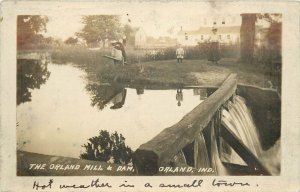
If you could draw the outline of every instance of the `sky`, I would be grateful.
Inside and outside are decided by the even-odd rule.
[[[48,16],[49,20],[49,21],[47,24],[47,31],[45,35],[46,36],[51,36],[56,38],[60,38],[64,40],[68,38],[69,37],[74,36],[75,32],[76,32],[80,31],[83,26],[80,21],[81,17],[80,15],[65,15],[62,19],[61,16],[50,16],[52,15]]]
[[[173,28],[175,32],[179,31],[181,25],[185,29],[195,29],[199,28],[199,19],[202,15],[213,14],[219,11],[214,5],[209,4],[197,3],[194,5],[189,5],[186,3],[161,3],[150,3],[146,5],[146,3],[141,4],[137,3],[129,5],[125,3],[123,7],[121,3],[115,4],[119,6],[114,6],[114,4],[97,8],[97,11],[90,13],[95,15],[108,14],[112,14],[120,15],[123,23],[128,25],[128,19],[131,20],[130,24],[134,27],[142,27],[147,35],[156,37],[160,36],[171,35],[167,33],[168,29]],[[81,14],[71,9],[67,12],[66,9],[61,12],[57,12],[51,15],[47,15],[49,19],[47,26],[47,31],[46,36],[51,36],[61,38],[64,40],[73,35],[83,27],[80,22]],[[62,13],[64,17],[60,17]]]
[[[133,4],[132,7],[124,9],[124,11],[120,9],[115,11],[120,17],[123,24],[128,24],[134,27],[142,27],[147,35],[155,37],[164,36],[173,36],[168,31],[169,29],[173,29],[174,34],[179,31],[181,26],[182,26],[184,30],[194,30],[200,27],[200,21],[202,17],[221,15],[234,15],[240,19],[240,13],[231,11],[231,10],[223,6],[222,9],[212,3],[208,4],[195,4],[195,6],[189,6],[185,8],[185,4],[166,4],[168,3],[160,4],[156,4],[154,3],[145,8]],[[47,32],[44,36],[50,36],[60,38],[64,40],[78,32],[83,26],[81,22],[81,15],[71,11],[72,12],[64,12],[61,18],[61,14],[51,15],[47,15],[49,19],[47,26]],[[109,14],[106,12],[102,12],[94,12],[91,14]],[[132,21],[129,23],[128,20]]]
[[[160,36],[171,35],[167,32],[169,29],[173,29],[173,32],[178,31],[181,25],[187,29],[195,29],[199,27],[198,21],[201,16],[197,15],[186,15],[179,17],[175,17],[165,13],[153,11],[146,15],[129,14],[121,15],[121,22],[124,24],[129,24],[134,27],[142,27],[146,33],[148,35],[156,37]],[[47,24],[47,31],[46,36],[51,36],[59,38],[66,39],[82,29],[83,25],[80,21],[82,16],[78,15],[66,15],[62,18],[58,16],[48,16],[49,20]],[[132,22],[128,22],[129,19]]]
[[[196,29],[200,27],[199,18],[204,17],[200,15],[182,15],[179,17],[175,17],[171,15],[166,12],[159,12],[154,10],[146,14],[142,15],[134,14],[128,14],[120,15],[122,24],[129,24],[134,27],[142,27],[147,35],[156,37],[163,36],[173,36],[167,31],[173,31],[173,35],[180,30],[181,25],[185,30],[191,30]],[[64,40],[73,35],[82,29],[83,25],[80,21],[82,17],[79,15],[66,15],[62,18],[58,16],[48,16],[49,20],[47,24],[47,31],[46,36],[51,36],[63,39]],[[127,21],[130,20],[130,22]]]

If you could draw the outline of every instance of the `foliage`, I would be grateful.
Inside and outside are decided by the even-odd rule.
[[[74,45],[78,43],[78,38],[70,37],[68,39],[64,41],[65,44],[70,45]]]
[[[270,49],[277,49],[281,51],[281,45],[282,27],[282,14],[259,14],[256,16],[260,19],[263,19],[270,23],[270,26],[268,30],[266,35],[268,43],[270,47]]]
[[[117,95],[123,92],[124,88],[123,86],[115,84],[109,85],[104,84],[104,85],[93,84],[89,84],[86,86],[86,90],[90,93],[91,99],[91,104],[93,107],[97,105],[98,109],[103,110],[110,101]]]
[[[176,48],[174,47],[170,47],[168,48],[153,50],[146,51],[144,56],[139,60],[143,61],[164,60],[171,60],[176,58],[175,51],[176,53]],[[185,53],[184,59],[206,59],[209,45],[208,43],[200,43],[196,46],[190,46],[184,47]],[[222,57],[233,58],[234,58],[238,57],[239,53],[239,46],[237,45],[220,45],[220,48]]]
[[[257,14],[257,18],[259,19],[263,19],[269,22],[270,23],[281,23],[282,21],[282,14],[273,13],[275,14],[264,13],[266,14]]]
[[[77,36],[85,40],[86,40],[87,44],[92,44],[97,43],[98,45],[101,41],[105,43],[105,39],[114,39],[120,37],[121,31],[121,26],[120,19],[118,16],[114,15],[90,15],[88,16],[83,16],[82,18],[82,22],[84,25],[83,29],[80,32],[76,33]]]
[[[26,46],[30,44],[34,44],[38,41],[42,39],[44,37],[39,33],[44,32],[46,32],[46,25],[49,20],[48,17],[44,16],[32,15],[21,15],[17,17],[17,42],[18,48],[26,47]]]
[[[31,90],[34,89],[39,89],[41,85],[45,83],[48,79],[50,75],[50,71],[49,73],[47,66],[47,63],[42,63],[41,61],[37,60],[27,60],[23,59],[23,60],[18,59],[17,64],[17,105],[29,101],[31,101]]]
[[[127,23],[125,26],[124,24],[123,31],[123,32],[126,37],[127,41],[126,45],[129,46],[133,47],[135,43],[134,29],[129,25]]]
[[[56,62],[60,63],[71,62],[82,64],[96,65],[99,67],[105,64],[109,64],[113,62],[101,56],[110,54],[110,49],[102,49],[95,51],[90,50],[80,47],[60,47],[60,49],[54,49],[52,52],[52,59]],[[135,50],[127,49],[127,60],[129,64],[132,64],[141,62],[163,60],[171,60],[176,58],[175,55],[176,47],[170,47],[162,49],[140,50]],[[190,47],[184,47],[185,53],[185,59],[206,59],[207,57],[208,43],[201,43],[196,46]],[[222,57],[236,58],[239,54],[239,45],[221,45],[221,53]]]
[[[123,31],[125,36],[127,37],[131,36],[131,35],[134,31],[132,27],[130,25],[126,24],[127,25],[124,25]]]
[[[109,132],[105,130],[100,130],[99,135],[88,139],[89,143],[82,145],[85,149],[84,153],[80,154],[80,158],[83,159],[101,161],[108,162],[112,161],[114,163],[123,164],[127,164],[131,162],[132,160],[132,151],[129,147],[125,145],[125,139],[122,134],[119,134],[116,132],[112,134],[109,134]]]

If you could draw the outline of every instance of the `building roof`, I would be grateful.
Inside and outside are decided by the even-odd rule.
[[[199,29],[191,31],[180,31],[179,30],[178,35],[185,35],[186,32],[189,35],[208,34],[212,33],[212,27],[200,27]],[[221,27],[217,27],[218,31],[217,33],[240,33],[240,26],[225,26]]]

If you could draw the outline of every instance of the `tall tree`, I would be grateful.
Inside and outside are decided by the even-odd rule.
[[[268,14],[259,14],[256,16],[260,19],[263,19],[270,23],[270,26],[267,32],[266,36],[269,46],[269,48],[278,51],[280,55],[281,53],[281,46],[282,28],[282,14],[270,14],[266,13]]]
[[[282,15],[280,14],[271,14],[265,13],[267,14],[241,14],[242,18],[241,33],[241,60],[244,62],[251,63],[253,59],[254,48],[255,34],[255,24],[258,18],[259,19],[263,19],[270,23],[270,27],[269,28],[266,36],[269,46],[268,48],[273,50],[277,53],[275,54],[281,56],[281,23]]]
[[[83,16],[82,18],[82,22],[84,25],[83,29],[80,32],[76,33],[77,36],[83,38],[89,44],[101,43],[100,42],[100,41],[105,42],[105,39],[114,39],[120,37],[121,33],[121,26],[120,19],[118,16],[114,15],[90,15],[88,16]]]
[[[127,45],[130,46],[134,46],[135,37],[134,36],[134,29],[130,26],[132,25],[127,24],[125,26],[124,24],[123,31],[123,32],[125,36],[127,41]]]
[[[241,34],[241,61],[248,63],[251,63],[253,60],[254,47],[255,35],[255,23],[257,19],[257,15],[255,14],[241,14],[242,18],[242,22],[240,34]]]
[[[42,32],[46,32],[47,31],[46,27],[47,23],[49,20],[47,16],[33,15],[21,15],[17,17],[17,44],[18,48],[20,48],[29,44],[33,44],[36,39],[40,39],[41,35],[40,33]]]

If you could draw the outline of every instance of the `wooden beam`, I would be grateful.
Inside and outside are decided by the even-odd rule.
[[[235,151],[245,162],[248,166],[258,173],[260,172],[260,174],[265,175],[271,175],[270,173],[263,165],[258,159],[248,148],[231,130],[222,125],[221,124],[220,135]]]
[[[133,161],[139,174],[144,175],[152,175],[157,173],[159,166],[169,161],[173,157],[185,146],[190,143],[194,141],[196,135],[206,127],[218,109],[235,93],[237,86],[237,74],[230,74],[220,87],[214,93],[181,119],[178,123],[170,127],[165,129],[152,139],[148,142],[142,145],[135,151]]]
[[[194,160],[195,168],[209,168],[211,167],[207,151],[206,144],[204,137],[201,131],[196,137],[195,139],[194,146]],[[204,161],[201,159],[205,159]]]

